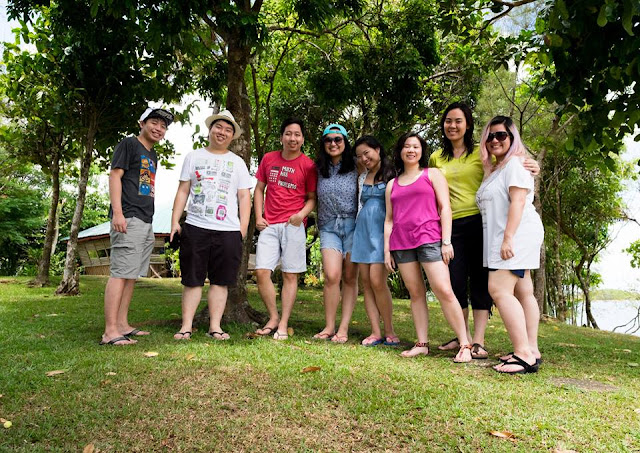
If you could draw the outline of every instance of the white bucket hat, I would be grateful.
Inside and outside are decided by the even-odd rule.
[[[233,139],[237,139],[242,133],[242,130],[239,125],[235,120],[233,114],[228,110],[224,110],[219,113],[210,116],[204,121],[209,131],[214,122],[218,120],[223,120],[229,122],[234,127],[234,132]]]

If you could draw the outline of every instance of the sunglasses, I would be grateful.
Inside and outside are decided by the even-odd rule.
[[[495,138],[500,142],[504,141],[509,137],[509,133],[505,131],[499,131],[495,133],[489,133],[486,140],[487,143],[493,141],[494,137]]]
[[[325,144],[329,144],[333,142],[334,142],[337,144],[339,144],[343,142],[343,137],[341,136],[337,136],[335,137],[325,137],[324,136],[323,141]]]

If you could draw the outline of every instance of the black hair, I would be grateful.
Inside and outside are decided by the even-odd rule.
[[[211,123],[209,130],[210,131],[211,129],[217,122],[222,121],[223,121],[229,124],[233,129],[235,135],[236,130],[235,127],[232,122],[223,118],[219,118],[217,119]]]
[[[443,155],[449,160],[453,159],[454,155],[452,142],[446,137],[445,130],[445,122],[447,115],[451,110],[460,109],[464,114],[467,126],[463,140],[467,156],[473,152],[474,144],[473,136],[474,128],[474,121],[470,107],[464,103],[456,102],[449,105],[444,112],[441,119],[440,124]]]
[[[341,156],[340,167],[338,173],[341,174],[349,173],[355,169],[355,155],[347,137],[343,136],[339,131],[335,131],[342,136],[344,144],[344,150]],[[315,161],[319,174],[324,178],[330,178],[329,167],[331,160],[331,158],[326,151],[326,148],[324,142],[324,135],[320,140],[318,153]]]
[[[398,140],[395,146],[393,155],[395,168],[397,175],[399,175],[404,172],[404,163],[401,157],[401,153],[405,144],[406,140],[412,137],[416,137],[421,144],[422,154],[419,161],[419,166],[422,168],[428,168],[429,157],[428,146],[425,140],[417,132],[408,132],[401,136]]]
[[[296,124],[300,127],[303,137],[305,134],[305,129],[303,121],[301,119],[294,117],[289,117],[283,121],[280,129],[280,133],[281,137],[283,135],[286,128],[288,126],[292,124]]]
[[[374,182],[387,182],[395,177],[395,172],[388,157],[387,156],[383,146],[374,136],[366,135],[357,139],[353,145],[354,153],[356,148],[362,144],[364,144],[374,149],[379,149],[380,159],[380,168],[374,176]]]

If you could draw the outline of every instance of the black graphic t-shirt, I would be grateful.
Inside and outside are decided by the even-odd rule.
[[[155,180],[157,164],[157,155],[153,149],[147,150],[136,137],[129,137],[117,144],[113,157],[111,166],[112,170],[118,168],[125,170],[122,179],[122,210],[125,218],[135,217],[147,223],[151,223],[154,212]],[[110,219],[113,211],[110,209]]]

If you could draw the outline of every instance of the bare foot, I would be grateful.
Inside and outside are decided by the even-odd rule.
[[[457,338],[454,338],[443,344],[439,346],[438,345],[438,349],[443,351],[450,350],[454,350],[459,348],[460,344]]]
[[[418,342],[420,343],[416,343],[412,349],[404,351],[401,354],[402,357],[408,358],[415,357],[419,355],[429,355],[429,343]]]
[[[322,330],[322,331],[318,333],[313,336],[314,339],[325,340],[331,340],[331,339],[335,334],[336,333],[325,331],[327,330]]]
[[[472,346],[467,344],[468,345],[462,345],[459,350],[457,354],[453,360],[456,363],[467,363],[471,361],[472,360],[472,356],[471,352]]]
[[[180,331],[182,332],[178,332],[172,337],[177,340],[190,340],[192,332],[190,331]]]

